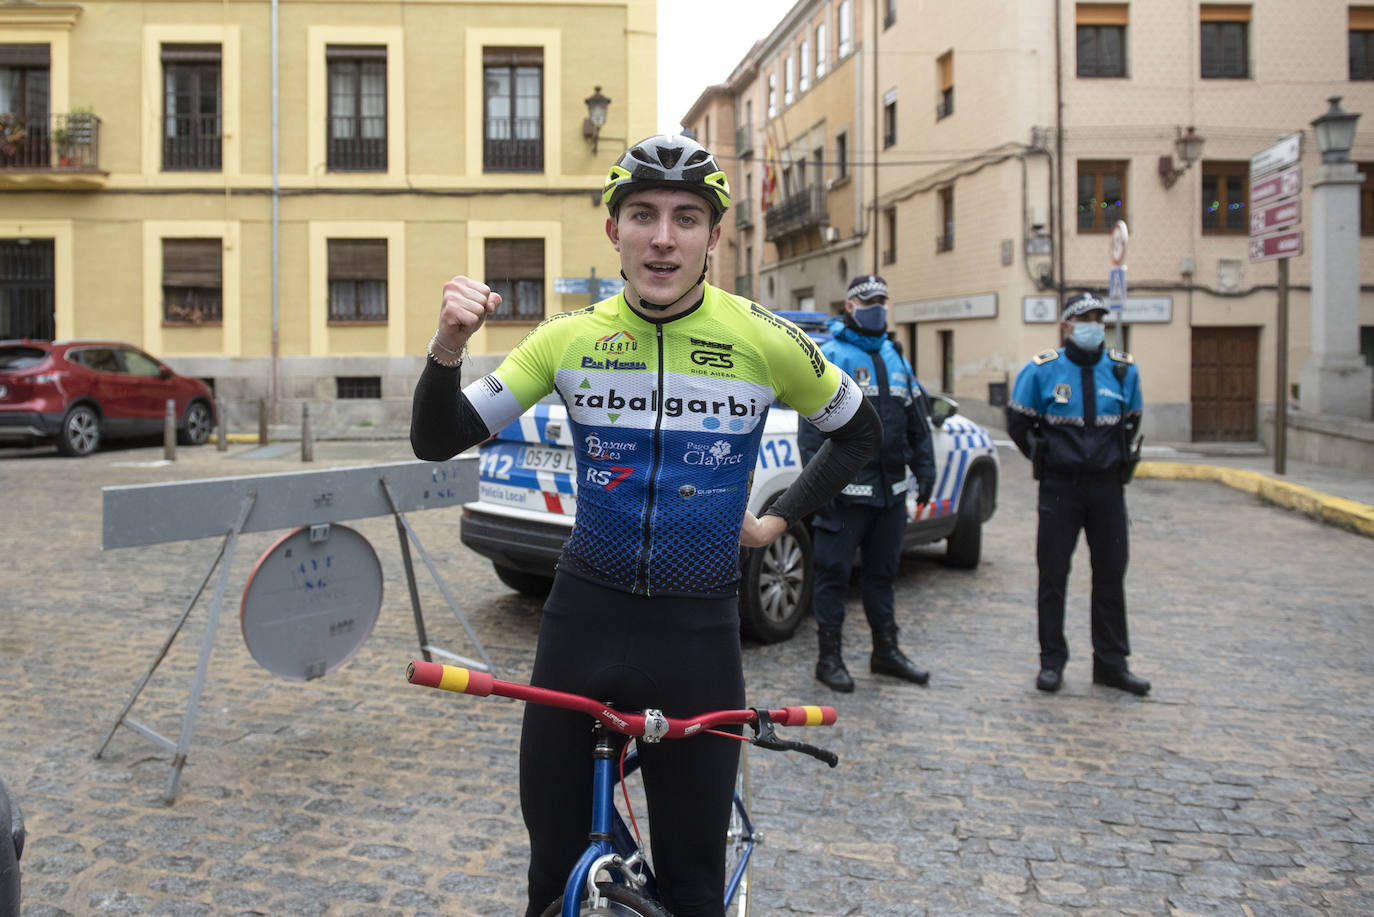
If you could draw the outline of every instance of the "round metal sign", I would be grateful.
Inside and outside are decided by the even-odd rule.
[[[283,677],[299,680],[315,679],[337,669],[353,656],[373,629],[381,607],[383,579],[380,563],[370,543],[352,528],[336,524],[301,527],[281,537],[257,560],[245,587],[241,608],[242,633],[250,653],[261,666]]]
[[[1127,225],[1124,221],[1118,220],[1113,227],[1111,234],[1111,251],[1113,264],[1119,266],[1125,261],[1128,242],[1128,230]]]

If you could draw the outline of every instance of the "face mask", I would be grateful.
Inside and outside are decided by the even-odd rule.
[[[856,307],[853,312],[854,320],[859,329],[871,333],[882,333],[886,328],[886,308],[883,304],[864,307]]]
[[[1102,345],[1105,335],[1105,325],[1100,322],[1074,322],[1071,329],[1071,338],[1074,344],[1086,351],[1093,351]]]

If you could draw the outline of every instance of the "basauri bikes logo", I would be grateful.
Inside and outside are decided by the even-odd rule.
[[[683,463],[687,465],[700,466],[715,468],[741,463],[744,457],[743,453],[733,453],[729,442],[722,440],[717,440],[709,446],[688,441],[687,448],[683,456]]]
[[[622,459],[625,452],[632,452],[636,450],[636,443],[603,440],[596,432],[588,434],[584,440],[588,457],[594,460],[603,461],[612,461]]]

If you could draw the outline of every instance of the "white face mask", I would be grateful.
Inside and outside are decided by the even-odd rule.
[[[1100,322],[1073,322],[1071,328],[1070,337],[1074,344],[1086,351],[1092,351],[1101,346],[1105,337],[1105,324]]]

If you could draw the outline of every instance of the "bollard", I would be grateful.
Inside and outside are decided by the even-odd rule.
[[[218,452],[223,452],[227,451],[227,435],[223,401],[217,398],[215,402],[217,437],[216,443]]]
[[[268,444],[268,428],[267,405],[265,398],[259,398],[259,406],[258,443],[260,446]]]
[[[176,416],[176,408],[174,399],[167,399],[166,403],[164,423],[164,458],[169,461],[174,461],[176,457],[176,441],[177,437]]]
[[[308,462],[313,462],[313,439],[310,421],[310,412],[309,403],[302,405],[301,452],[301,461]]]

